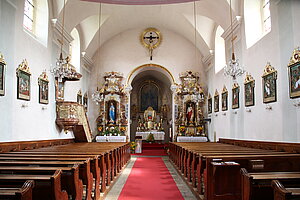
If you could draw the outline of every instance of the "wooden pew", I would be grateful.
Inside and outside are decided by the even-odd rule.
[[[35,186],[33,189],[33,199],[50,200],[56,199],[63,200],[68,200],[68,196],[67,192],[61,189],[61,174],[62,174],[61,170],[56,170],[54,174],[52,175],[36,175],[38,174],[32,175],[22,175],[0,174],[0,186],[4,181],[7,185],[11,182],[15,182],[14,183],[18,181],[23,182],[27,180],[34,180],[35,182]]]
[[[33,199],[32,195],[32,191],[34,186],[34,181],[32,180],[26,180],[21,186],[18,182],[18,184],[6,184],[2,183],[0,186],[0,199],[13,200],[31,200]]]
[[[62,170],[61,183],[62,181],[62,189],[67,191],[68,194],[72,196],[72,199],[78,200],[82,200],[83,194],[83,185],[82,180],[79,179],[79,166],[80,165],[76,164],[74,166],[70,167],[40,167],[34,166],[36,167],[30,166],[0,166],[0,174],[30,174],[32,175],[42,173],[48,173],[52,174],[58,169]]]
[[[12,160],[0,161],[0,165],[3,166],[35,166],[50,167],[54,167],[58,169],[62,168],[63,167],[72,167],[76,164],[80,165],[79,166],[79,177],[86,186],[86,200],[88,200],[92,199],[93,175],[92,177],[90,166],[90,160],[88,159],[84,161],[35,161],[37,160],[29,161],[16,161]]]
[[[281,182],[285,182],[286,184],[293,185],[300,182],[300,172],[266,172],[252,173],[248,173],[246,169],[242,167],[241,171],[242,177],[242,200],[254,200],[258,199],[273,200],[274,198],[273,191],[271,185],[272,180],[280,180]]]
[[[286,188],[279,180],[273,180],[271,184],[274,191],[274,200],[299,200],[300,198],[300,182],[297,187],[298,188],[294,187],[290,188]]]

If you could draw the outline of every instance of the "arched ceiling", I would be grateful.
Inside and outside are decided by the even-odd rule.
[[[192,43],[195,43],[194,1],[189,3],[154,5],[128,5],[102,4],[101,21],[101,45],[115,36],[131,29],[139,29],[143,30],[149,27],[155,27],[159,29],[167,29],[176,33],[187,39]],[[99,3],[86,1],[74,0],[67,0],[65,7],[65,28],[69,33],[75,28],[80,30],[82,52],[83,51],[90,57],[92,57],[99,47],[98,39],[99,29]],[[196,2],[196,29],[196,45],[203,56],[208,55],[211,49],[214,49],[214,36],[216,28],[219,24],[225,31],[230,24],[229,13],[229,7],[228,0],[201,0]],[[52,2],[54,11],[52,12],[61,22],[63,13],[61,0],[53,0]],[[239,13],[239,5],[233,5],[234,13]],[[240,4],[240,0],[234,0],[233,3]]]

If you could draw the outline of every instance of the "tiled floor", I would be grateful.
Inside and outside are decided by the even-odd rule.
[[[138,156],[132,156],[130,161],[126,168],[123,171],[119,178],[108,193],[105,199],[106,200],[117,200],[128,177],[130,173],[135,161]],[[185,200],[195,200],[197,199],[190,190],[189,188],[184,181],[170,162],[168,157],[166,156],[161,157],[169,170],[177,186]]]

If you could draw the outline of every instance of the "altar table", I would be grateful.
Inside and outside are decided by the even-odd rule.
[[[209,141],[207,139],[207,137],[198,137],[182,136],[178,136],[177,138],[177,142],[205,142]]]
[[[148,135],[151,133],[153,134],[154,138],[154,140],[164,140],[165,138],[165,133],[161,131],[162,132],[158,131],[149,131],[147,132],[136,132],[136,136],[142,136],[142,140],[147,140]]]
[[[96,136],[96,142],[126,142],[126,136]]]

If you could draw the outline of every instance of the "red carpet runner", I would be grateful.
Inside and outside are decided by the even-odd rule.
[[[161,157],[139,157],[136,161],[128,178],[123,188],[118,200],[182,200],[184,199],[181,194],[176,184],[163,161]]]

